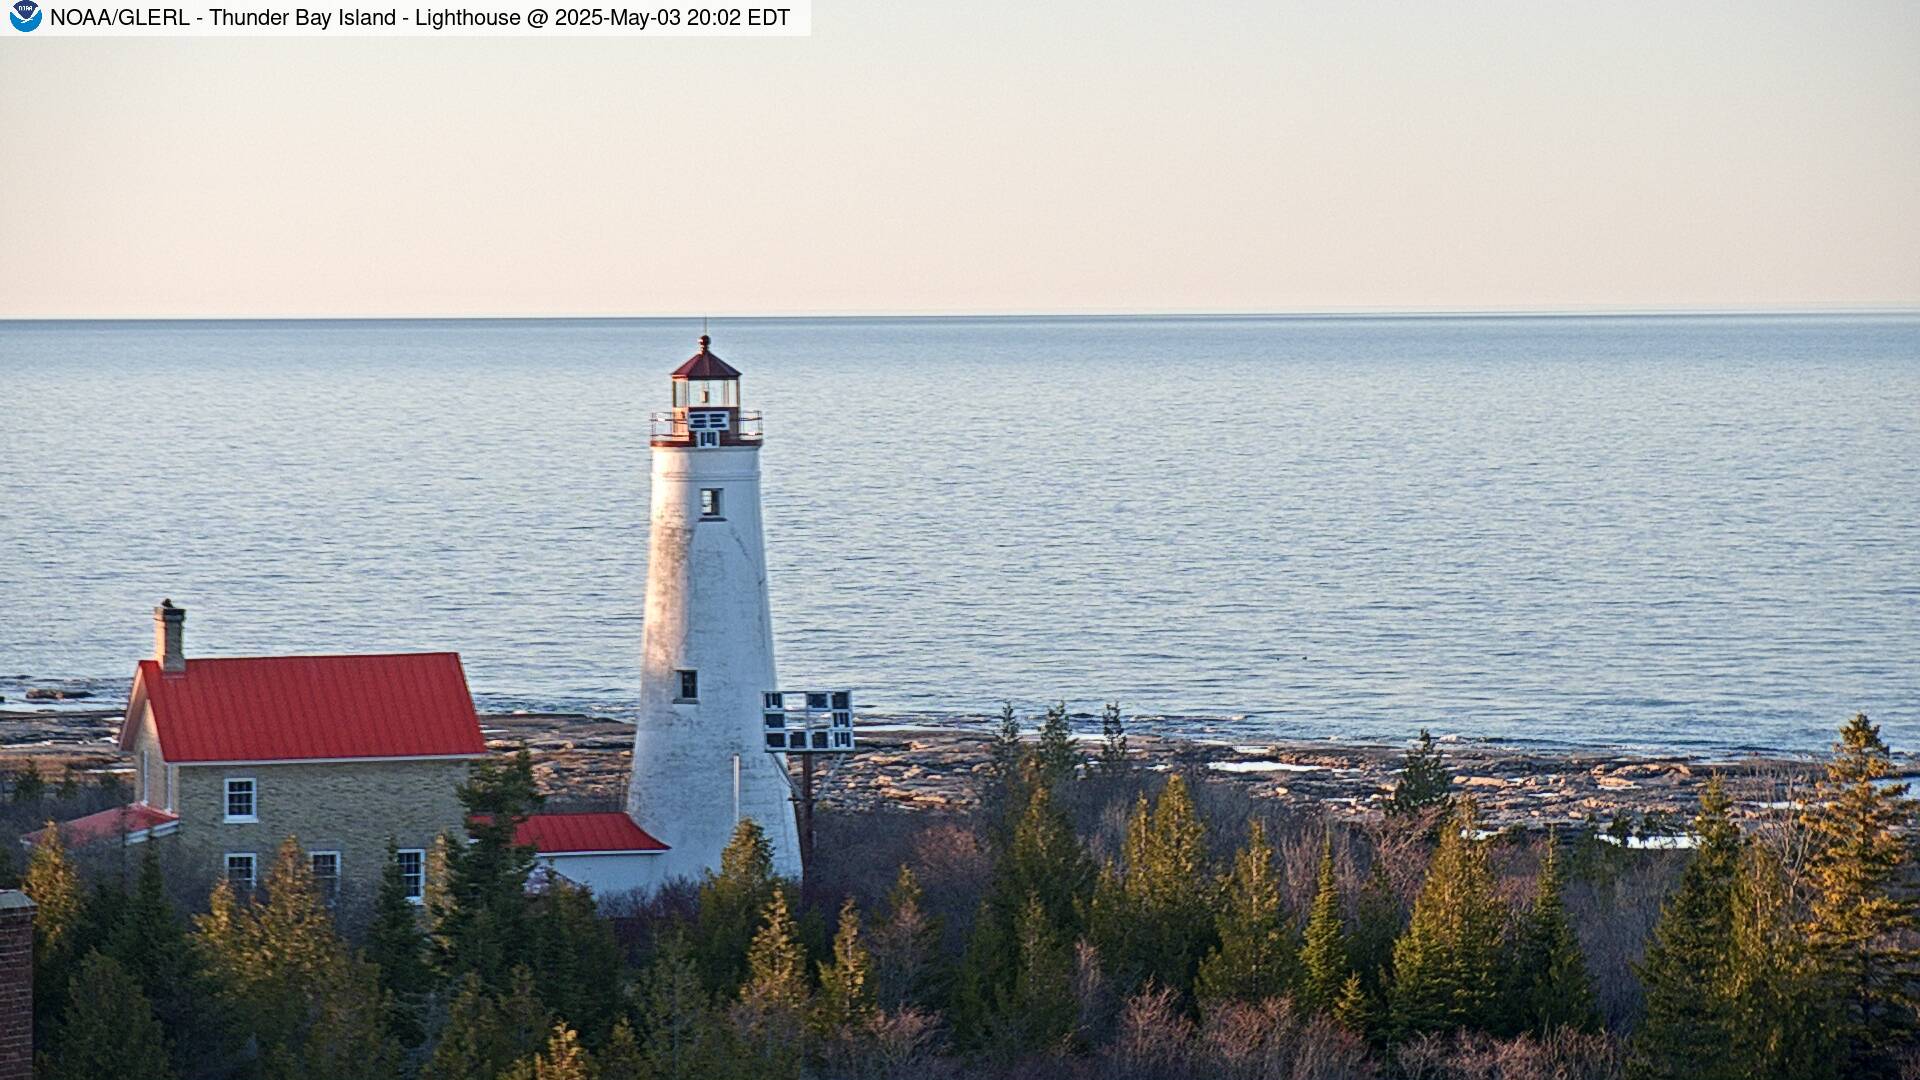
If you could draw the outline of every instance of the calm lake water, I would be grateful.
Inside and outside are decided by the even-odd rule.
[[[904,717],[1119,699],[1146,730],[1397,741],[1421,725],[1472,739],[1718,751],[1821,748],[1852,711],[1873,713],[1897,748],[1920,748],[1920,316],[1867,317],[863,319],[717,321],[714,350],[745,372],[744,395],[767,415],[763,456],[779,668],[788,687],[851,685],[868,712]],[[151,644],[150,608],[164,595],[189,607],[189,655],[457,649],[484,708],[632,709],[647,551],[647,412],[666,407],[667,373],[692,352],[699,325],[685,320],[0,324],[0,695],[61,681],[116,690]]]

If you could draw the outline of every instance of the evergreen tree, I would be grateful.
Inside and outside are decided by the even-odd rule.
[[[1074,777],[1080,758],[1073,745],[1069,714],[1063,701],[1047,708],[1040,727],[1038,745],[1034,756],[1036,765],[1046,784],[1056,786]]]
[[[622,956],[610,923],[599,917],[590,891],[553,879],[531,904],[529,923],[531,942],[529,957],[539,998],[550,1011],[569,1020],[580,1035],[597,1045],[610,1031],[620,999],[623,970]]]
[[[435,901],[435,936],[442,965],[453,977],[474,971],[490,989],[505,990],[514,967],[527,961],[523,947],[529,939],[527,881],[535,863],[535,849],[515,842],[518,825],[545,803],[534,779],[530,755],[524,749],[503,761],[490,758],[474,763],[468,780],[456,790],[466,815],[468,842],[443,844],[445,893]]]
[[[579,1036],[564,1020],[554,1024],[545,1047],[541,1052],[517,1062],[502,1075],[504,1080],[594,1080],[598,1073],[585,1049],[580,1045]]]
[[[85,901],[78,873],[68,858],[58,826],[49,819],[33,849],[20,888],[36,904],[33,927],[34,1007],[36,1038],[43,1043],[49,1036],[52,1023],[64,1007],[75,965],[81,952],[77,947],[82,931]]]
[[[708,875],[700,887],[695,962],[710,993],[731,998],[737,991],[746,975],[745,957],[767,907],[779,885],[773,873],[772,848],[760,826],[750,818],[742,818],[722,853],[720,873]]]
[[[1360,976],[1355,973],[1349,975],[1333,1003],[1330,1013],[1335,1022],[1361,1038],[1370,1038],[1374,1032],[1376,1020],[1373,1000],[1364,988]]]
[[[983,807],[990,821],[1000,822],[1025,804],[1026,796],[1023,783],[1029,754],[1022,740],[1020,726],[1012,704],[1005,701],[989,750],[986,781],[983,787]]]
[[[606,1043],[596,1057],[598,1080],[650,1080],[654,1074],[650,1071],[632,1025],[623,1017],[616,1022]]]
[[[202,1067],[230,1050],[230,1025],[204,973],[197,967],[183,916],[169,898],[155,843],[145,844],[134,888],[107,937],[104,951],[121,965],[146,996],[163,1029],[169,1033],[175,1067],[184,1073]]]
[[[1408,750],[1400,780],[1387,801],[1386,810],[1390,816],[1402,816],[1416,813],[1430,806],[1442,805],[1448,801],[1451,781],[1440,751],[1435,746],[1429,730],[1422,728],[1414,746]]]
[[[1731,952],[1725,978],[1702,990],[1728,1001],[1732,1041],[1726,1048],[1728,1063],[1724,1073],[1754,1080],[1813,1080],[1834,1075],[1831,1002],[1821,994],[1810,948],[1794,919],[1792,894],[1777,856],[1763,844],[1750,843],[1744,846],[1731,896]]]
[[[1349,938],[1349,955],[1353,971],[1359,975],[1363,988],[1377,1006],[1384,999],[1391,980],[1392,947],[1403,929],[1402,912],[1399,899],[1387,875],[1384,862],[1377,857],[1357,897],[1354,925]]]
[[[1006,1030],[1004,1011],[1014,999],[1013,988],[1022,972],[1022,934],[1019,926],[1030,906],[1037,903],[1049,933],[1035,937],[1066,949],[1084,930],[1082,916],[1095,872],[1066,817],[1053,803],[1049,785],[1035,781],[1011,839],[998,847],[989,881],[962,963],[955,999],[955,1021],[963,1042],[987,1037],[992,1030]]]
[[[1020,912],[1015,929],[1018,951],[1017,975],[1013,985],[1004,996],[998,1014],[1003,1033],[1011,1044],[1025,1050],[1044,1052],[1062,1048],[1073,1029],[1076,1012],[1071,991],[1073,968],[1071,946],[1036,895]]]
[[[422,926],[418,906],[409,900],[394,841],[389,837],[386,859],[367,936],[367,958],[378,968],[380,984],[392,1004],[388,1012],[388,1028],[395,1038],[409,1046],[419,1045],[425,1035],[422,1019],[425,995],[435,984],[428,958],[430,942]]]
[[[1638,972],[1645,991],[1645,1017],[1633,1043],[1627,1073],[1636,1080],[1731,1080],[1739,1074],[1725,1051],[1740,1035],[1728,996],[1708,989],[1726,985],[1733,949],[1732,898],[1742,847],[1741,837],[1730,817],[1730,805],[1721,778],[1716,774],[1706,787],[1692,828],[1698,846],[1675,892],[1667,899]]]
[[[859,912],[852,898],[848,897],[843,903],[833,944],[833,961],[819,965],[819,994],[815,1012],[816,1028],[823,1037],[831,1037],[855,1029],[872,1012],[871,957],[862,939]]]
[[[0,843],[0,889],[17,889],[20,885],[21,864],[18,853],[12,844]]]
[[[1104,875],[1094,895],[1092,932],[1124,993],[1150,981],[1184,995],[1192,988],[1196,967],[1214,940],[1212,917],[1214,882],[1208,869],[1205,832],[1183,777],[1172,775],[1151,808],[1142,794],[1128,826],[1120,865]]]
[[[1484,845],[1477,839],[1478,819],[1472,799],[1463,798],[1445,827],[1410,920],[1393,953],[1394,982],[1390,992],[1391,1022],[1395,1032],[1402,1035],[1495,1027],[1498,992],[1500,935],[1506,912],[1496,895]]]
[[[1120,706],[1117,702],[1109,702],[1104,705],[1102,713],[1102,742],[1099,763],[1102,771],[1111,776],[1124,775],[1130,768],[1129,749],[1125,726]]]
[[[683,933],[671,933],[644,974],[638,988],[638,1031],[645,1067],[644,1076],[661,1080],[705,1080],[710,1076],[727,1075],[725,1065],[737,1056],[730,1030],[720,1023],[712,1000],[704,985],[690,947]]]
[[[535,1054],[545,1045],[551,1017],[534,994],[532,972],[522,965],[509,974],[509,992],[497,998],[486,989],[477,972],[469,972],[461,982],[432,1055],[421,1074],[421,1080],[494,1080],[516,1063]]]
[[[137,982],[117,961],[96,951],[88,953],[78,966],[67,995],[72,1004],[54,1026],[46,1045],[39,1074],[46,1080],[169,1080],[173,1075],[168,1063],[163,1032]]]
[[[196,945],[224,1003],[258,1043],[265,1070],[277,1077],[378,1075],[397,1061],[397,1054],[386,1028],[386,1005],[374,967],[354,957],[334,931],[331,918],[315,887],[307,857],[294,838],[286,840],[265,880],[265,900],[239,905],[224,879],[216,885],[208,914],[196,919]]]
[[[1248,839],[1236,858],[1221,893],[1221,901],[1215,925],[1219,944],[1198,967],[1195,992],[1203,1006],[1228,1002],[1256,1002],[1288,995],[1296,977],[1297,959],[1293,931],[1288,924],[1282,904],[1280,877],[1260,819],[1249,820]]]
[[[929,1005],[937,982],[941,928],[938,919],[926,913],[922,889],[910,868],[903,863],[888,897],[886,916],[877,922],[870,936],[873,973],[873,996],[880,1009],[891,1011],[910,1005]]]
[[[1318,871],[1316,893],[1311,905],[1300,957],[1301,965],[1299,996],[1301,1004],[1309,1010],[1322,1011],[1332,1007],[1349,975],[1347,943],[1343,925],[1330,832],[1323,841],[1323,849]]]
[[[1549,834],[1541,864],[1533,904],[1519,922],[1512,956],[1510,998],[1507,1012],[1513,1028],[1544,1034],[1562,1026],[1592,1032],[1599,1029],[1599,1018],[1585,960],[1563,900],[1564,881],[1559,864],[1557,836]]]
[[[16,804],[39,803],[45,796],[46,784],[35,760],[29,758],[24,762],[24,767],[14,773],[11,797]]]
[[[1856,1078],[1889,1077],[1898,1073],[1897,1052],[1920,1036],[1916,991],[1920,986],[1920,954],[1909,945],[1920,922],[1907,880],[1912,877],[1913,855],[1909,835],[1914,824],[1914,802],[1906,797],[1907,786],[1881,782],[1896,771],[1886,745],[1866,714],[1857,714],[1845,727],[1804,821],[1812,843],[1806,869],[1811,895],[1804,932],[1819,967],[1821,987],[1836,1005],[1833,1019],[1843,1075]]]
[[[736,1023],[755,1071],[776,1076],[796,1074],[806,1049],[803,1037],[810,1004],[805,951],[798,940],[784,891],[776,890],[769,901],[761,929],[756,933],[748,952],[748,974],[735,1010]]]

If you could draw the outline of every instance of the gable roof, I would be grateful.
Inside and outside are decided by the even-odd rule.
[[[163,758],[170,763],[314,760],[370,758],[478,756],[487,752],[457,653],[418,653],[412,654],[190,659],[183,674],[163,674],[156,660],[140,661],[120,739],[121,749],[132,749],[142,702],[150,704]]]
[[[534,814],[520,822],[515,831],[516,844],[533,846],[542,855],[570,854],[574,855],[666,851],[669,847],[641,829],[627,814],[620,812]]]
[[[63,844],[80,846],[115,837],[124,837],[126,843],[138,843],[153,835],[166,835],[179,820],[178,815],[141,803],[135,803],[102,811],[57,824]],[[30,846],[43,842],[47,831],[44,827],[21,836],[22,842]]]

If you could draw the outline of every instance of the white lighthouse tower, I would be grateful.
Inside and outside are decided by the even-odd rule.
[[[784,754],[769,753],[764,708],[776,681],[759,489],[760,415],[741,410],[740,373],[711,352],[703,334],[699,351],[671,374],[672,411],[653,415],[650,548],[643,637],[641,704],[634,744],[627,812],[641,827],[668,845],[655,878],[694,877],[719,865],[720,855],[740,817],[760,823],[772,845],[776,874],[800,875],[800,845]]]

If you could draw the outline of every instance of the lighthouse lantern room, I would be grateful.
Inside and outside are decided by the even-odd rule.
[[[740,409],[740,372],[710,352],[711,338],[703,334],[699,340],[700,350],[671,374],[671,411],[651,414],[653,447],[679,447],[710,448],[758,443],[761,438],[761,414]]]

